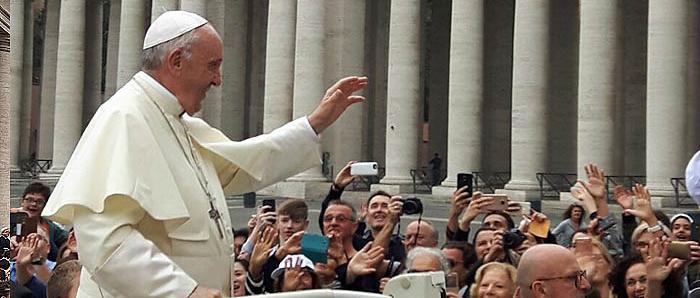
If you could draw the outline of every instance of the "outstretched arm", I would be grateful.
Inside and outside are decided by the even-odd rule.
[[[308,117],[309,123],[318,135],[339,118],[340,116],[350,105],[364,101],[364,97],[352,95],[353,93],[362,89],[366,86],[368,82],[367,77],[350,76],[342,79],[337,82],[327,90],[318,107]]]

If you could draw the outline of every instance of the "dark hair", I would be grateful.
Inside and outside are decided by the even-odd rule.
[[[380,190],[378,190],[371,194],[367,200],[367,202],[368,208],[372,199],[377,196],[385,196],[391,198],[392,196],[388,193],[384,191]]]
[[[287,199],[278,206],[277,211],[277,215],[286,215],[290,216],[294,220],[306,220],[308,217],[308,206],[303,199]]]
[[[449,241],[442,245],[441,249],[457,249],[462,251],[463,257],[463,264],[466,269],[470,269],[468,268],[477,262],[477,258],[478,260],[475,249],[473,245],[465,241]]]
[[[622,259],[612,270],[609,275],[609,282],[613,293],[619,298],[627,298],[625,276],[630,267],[636,264],[645,264],[643,257],[640,255],[635,253]],[[682,285],[682,277],[679,272],[674,271],[670,273],[668,277],[663,281],[662,285],[664,292],[661,298],[682,297],[683,286]]]
[[[250,233],[247,227],[242,229],[234,230],[233,232],[234,238],[243,236],[244,237],[247,239],[248,238]]]
[[[476,244],[476,240],[478,236],[481,232],[488,231],[495,231],[498,229],[487,227],[480,227],[474,234],[472,240],[472,244],[475,248]]]
[[[578,224],[580,225],[583,222],[586,212],[583,206],[576,204],[572,204],[568,206],[568,207],[564,212],[562,216],[563,219],[570,219],[574,208],[580,208],[582,211],[582,215]]]
[[[658,221],[660,221],[667,227],[671,227],[671,225],[669,217],[661,210],[653,210],[654,214]]]
[[[515,228],[515,224],[513,220],[510,215],[503,211],[497,210],[493,210],[495,211],[491,211],[484,216],[484,220],[485,219],[489,216],[494,215],[499,215],[505,218],[507,223],[508,229],[509,230]]]
[[[23,199],[27,194],[34,193],[41,194],[47,202],[49,198],[51,193],[51,189],[46,185],[40,182],[33,182],[28,185],[24,190],[22,197]]]
[[[243,259],[238,259],[238,258],[234,260],[234,265],[235,263],[239,263],[243,266],[245,271],[248,272],[249,270],[249,262],[247,260]]]
[[[321,284],[320,279],[317,273],[312,269],[305,267],[301,270],[305,270],[310,273],[310,274],[312,278],[312,289],[321,289]],[[282,287],[284,283],[284,275],[285,277],[284,271],[279,277],[278,279],[274,281],[274,285],[275,293],[279,293],[282,292]]]

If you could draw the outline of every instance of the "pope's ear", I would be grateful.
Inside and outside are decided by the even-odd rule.
[[[174,74],[178,74],[181,72],[183,65],[182,65],[184,57],[183,56],[183,50],[180,48],[176,48],[167,54],[164,60],[164,67],[170,72]]]

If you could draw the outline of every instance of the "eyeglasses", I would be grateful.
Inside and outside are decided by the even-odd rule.
[[[340,215],[335,217],[331,216],[327,216],[323,218],[323,222],[326,223],[331,223],[335,218],[336,222],[341,223],[341,224],[353,220],[352,218],[349,218],[342,215]]]
[[[583,282],[583,281],[586,277],[586,270],[579,270],[576,274],[568,276],[558,277],[546,278],[536,279],[530,286],[531,290],[533,287],[533,285],[535,281],[545,281],[563,279],[573,280],[575,288],[580,288]]]
[[[36,204],[38,206],[43,206],[45,203],[45,201],[46,200],[42,199],[25,198],[22,200],[30,204]]]

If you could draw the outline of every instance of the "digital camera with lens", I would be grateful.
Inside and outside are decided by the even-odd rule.
[[[516,228],[506,232],[503,235],[503,245],[504,249],[515,249],[521,245],[526,239],[526,237],[521,231]]]
[[[423,212],[423,207],[422,203],[419,198],[413,197],[408,197],[410,198],[403,199],[401,200],[403,204],[402,210],[403,214],[409,215],[418,214],[422,214]]]

